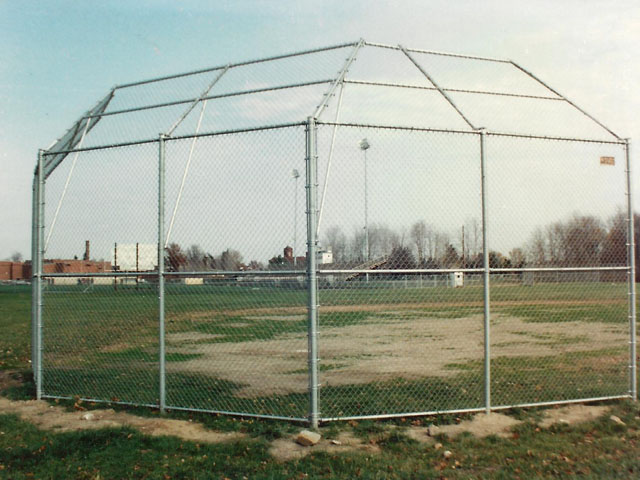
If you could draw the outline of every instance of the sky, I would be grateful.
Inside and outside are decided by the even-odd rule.
[[[31,183],[38,148],[46,148],[116,84],[287,52],[365,39],[369,41],[433,50],[514,59],[622,136],[640,140],[640,88],[640,64],[635,60],[640,47],[640,5],[633,1],[456,1],[250,1],[55,1],[45,2],[0,0],[0,131],[0,259],[20,251],[27,259],[30,251]],[[638,148],[632,146],[633,158],[638,165]],[[635,188],[636,209],[640,204],[640,196]]]

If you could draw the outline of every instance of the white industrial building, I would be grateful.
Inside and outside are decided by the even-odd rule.
[[[112,263],[114,270],[125,271],[152,271],[157,269],[158,257],[157,244],[144,244],[140,243],[134,244],[118,244],[114,245],[112,252]]]

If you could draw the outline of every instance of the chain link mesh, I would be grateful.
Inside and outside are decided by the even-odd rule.
[[[626,148],[623,142],[513,63],[359,44],[116,87],[105,112],[64,135],[66,152],[45,152],[44,160],[63,161],[46,180],[42,327],[42,393],[46,396],[77,397],[183,409],[297,419],[379,417],[623,396],[629,395],[629,280]],[[309,338],[315,318],[310,294],[308,241],[317,236],[318,338]],[[317,359],[319,412],[314,412],[312,372]],[[311,136],[305,121],[314,112],[320,115]],[[489,271],[490,291],[485,293],[484,273]],[[309,213],[317,213],[317,224],[308,226]],[[310,356],[316,339],[319,358]]]
[[[321,414],[325,417],[392,414],[480,407],[482,400],[482,347],[482,283],[478,273],[468,273],[464,289],[455,287],[463,261],[459,243],[465,224],[473,238],[464,246],[467,259],[481,251],[480,223],[481,215],[480,164],[478,160],[479,136],[473,135],[364,128],[337,127],[331,168],[327,170],[321,159],[328,157],[320,147],[320,170],[330,174],[320,230],[321,247],[332,251],[333,263],[320,265],[319,351],[320,355]],[[319,143],[326,146],[334,130],[329,126],[320,126]],[[364,151],[361,146],[365,137],[370,148]]]
[[[167,142],[167,204],[169,215],[175,211],[175,220],[168,242],[167,327],[168,405],[211,410],[304,418],[307,414],[307,337],[304,241],[305,235],[304,163],[305,150],[303,126]],[[191,150],[193,154],[188,170],[185,163]],[[182,177],[184,181],[184,195],[179,196]]]
[[[628,390],[628,341],[629,337],[626,233],[625,152],[621,146],[609,144],[527,140],[490,136],[488,142],[488,192],[490,219],[488,229],[492,268],[517,268],[526,270],[492,274],[491,282],[493,399],[496,404],[512,404],[624,395]],[[612,158],[613,164],[601,162],[602,157]]]
[[[158,405],[158,322],[157,281],[151,274],[157,266],[157,215],[157,144],[83,152],[49,177],[47,184],[46,232],[49,239],[44,260],[43,363],[43,390],[46,395],[90,398],[100,400]],[[124,254],[136,244],[151,245],[155,254],[129,276],[101,276],[135,269],[135,261]]]

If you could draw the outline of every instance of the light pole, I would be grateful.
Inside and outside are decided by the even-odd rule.
[[[294,267],[296,262],[297,232],[297,205],[298,197],[297,193],[298,189],[297,186],[298,180],[300,176],[299,172],[296,168],[291,171],[291,176],[294,180],[294,231],[292,252],[293,260]]]
[[[359,143],[359,148],[363,151],[364,155],[364,179],[365,201],[365,217],[364,236],[363,255],[368,262],[370,259],[369,239],[368,222],[368,193],[367,170],[367,151],[370,147],[370,144],[366,138],[363,138]]]

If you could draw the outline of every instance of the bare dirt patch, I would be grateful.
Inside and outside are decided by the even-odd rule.
[[[559,423],[570,424],[570,425],[594,420],[608,412],[611,409],[607,406],[575,404],[555,409],[546,410],[539,424],[542,428],[547,428],[554,424]]]
[[[277,460],[283,462],[299,459],[311,453],[324,452],[335,454],[349,452],[380,453],[381,449],[378,445],[370,443],[365,443],[350,432],[341,432],[337,437],[330,439],[321,439],[319,443],[312,447],[301,446],[295,442],[296,434],[290,437],[278,439],[273,441],[269,449],[269,453]]]
[[[200,423],[173,419],[140,417],[111,409],[69,412],[63,408],[41,401],[13,401],[0,396],[0,413],[9,413],[14,414],[44,430],[51,430],[60,432],[71,431],[92,430],[104,428],[132,427],[149,436],[173,436],[188,441],[204,443],[232,442],[247,438],[245,434],[234,432],[220,432],[206,429]],[[341,431],[336,437],[321,439],[319,443],[312,447],[305,447],[296,443],[294,435],[272,441],[268,452],[277,460],[283,462],[302,458],[311,453],[326,452],[333,454],[356,452],[367,454],[380,454],[381,448],[374,442],[367,442],[355,436],[352,431]],[[501,437],[509,437],[513,427],[523,422],[493,411],[490,415],[482,413],[476,415],[471,419],[457,424],[437,426],[437,433],[452,437],[468,432],[479,438],[494,435]],[[610,407],[606,406],[577,404],[545,411],[539,425],[546,428],[556,423],[574,424],[594,420],[608,412]],[[409,437],[423,443],[435,443],[433,436],[429,436],[427,427],[410,427],[402,431]]]
[[[490,435],[494,435],[505,438],[511,436],[511,428],[523,422],[503,414],[493,412],[488,415],[484,413],[477,414],[470,420],[465,420],[458,424],[442,425],[436,427],[437,434],[442,434],[451,437],[455,437],[462,433],[467,432],[479,438],[483,438]],[[434,443],[434,438],[429,433],[429,427],[410,427],[404,432],[407,436],[422,443]]]
[[[432,318],[417,315],[415,311],[409,316],[398,320],[373,316],[362,324],[322,328],[319,343],[323,385],[343,385],[358,384],[402,378],[410,380],[433,376],[445,377],[454,375],[471,362],[479,362],[483,357],[483,315],[458,318]],[[308,384],[306,373],[307,355],[307,333],[283,334],[268,340],[189,345],[189,352],[200,355],[196,359],[170,364],[167,368],[172,372],[199,373],[245,385],[235,395],[247,398],[306,391]],[[493,355],[503,357],[542,357],[565,353],[615,348],[625,344],[626,337],[625,327],[597,322],[527,322],[519,318],[496,314],[492,321],[492,342],[495,346]],[[181,348],[174,342],[173,347]]]
[[[193,342],[198,342],[206,340],[210,340],[222,337],[224,335],[214,334],[210,334],[194,331],[189,331],[185,332],[181,332],[171,333],[167,335],[167,341],[172,342],[180,343]]]
[[[18,372],[10,370],[0,370],[0,392],[7,390],[10,388],[21,386],[24,381],[22,375]]]
[[[261,320],[276,321],[297,322],[305,320],[306,315],[263,315],[259,316],[252,316],[251,319]]]
[[[441,432],[448,436],[454,437],[464,432],[468,432],[479,438],[482,438],[491,435],[495,435],[501,437],[506,437],[510,436],[511,428],[523,422],[503,414],[493,412],[489,414],[481,413],[476,415],[470,420],[465,420],[458,424],[442,426],[440,428]]]
[[[174,436],[188,441],[208,443],[215,443],[235,441],[245,437],[242,433],[219,432],[205,429],[201,424],[187,421],[172,419],[140,417],[123,412],[117,412],[112,409],[70,412],[61,407],[54,406],[42,401],[33,400],[29,401],[13,401],[0,397],[0,412],[16,414],[22,419],[44,429],[64,432],[69,431],[90,430],[113,427],[131,427],[151,436]]]

